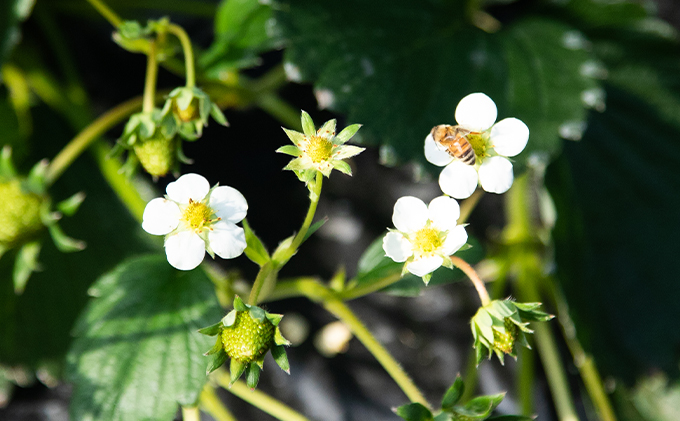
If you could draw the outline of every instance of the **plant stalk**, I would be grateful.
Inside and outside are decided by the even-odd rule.
[[[182,47],[185,60],[186,78],[186,87],[193,88],[195,85],[196,78],[195,73],[195,63],[192,45],[189,37],[185,30],[181,26],[174,24],[169,24],[168,31],[176,36],[179,40]]]
[[[150,40],[150,49],[147,58],[147,65],[143,99],[143,106],[142,111],[145,113],[149,113],[153,111],[155,104],[155,94],[158,69],[156,50],[156,40]]]
[[[210,415],[217,421],[238,421],[224,405],[217,395],[214,388],[209,384],[206,385],[201,393],[199,400],[199,405],[202,410]]]
[[[123,23],[122,19],[111,9],[101,0],[86,0],[113,26],[117,28]]]
[[[473,268],[469,264],[459,257],[455,256],[450,256],[451,262],[465,273],[471,281],[475,287],[479,296],[482,306],[485,306],[491,302],[488,292],[485,287],[484,283]]]

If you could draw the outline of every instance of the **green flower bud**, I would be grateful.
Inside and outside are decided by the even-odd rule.
[[[227,121],[219,108],[212,102],[207,94],[200,89],[195,87],[180,87],[175,89],[169,94],[166,102],[161,112],[162,118],[173,117],[176,121],[179,135],[189,140],[194,140],[201,136],[203,128],[207,126],[209,116],[212,116],[214,120],[223,125],[228,125]]]
[[[284,346],[291,344],[281,334],[278,325],[283,316],[266,312],[262,308],[245,304],[237,295],[234,300],[234,309],[218,323],[199,330],[200,333],[211,336],[217,336],[216,344],[205,354],[212,357],[207,369],[207,373],[214,371],[225,363],[227,359],[231,359],[230,368],[230,375],[232,385],[246,371],[246,384],[253,389],[257,386],[266,353],[270,350],[274,359],[281,369],[288,373],[290,369]]]
[[[23,189],[19,179],[14,179],[9,181],[0,183],[0,223],[0,245],[4,248],[9,248],[32,238],[40,231],[44,228],[40,215],[40,211],[44,198],[36,194]]]
[[[477,365],[486,356],[490,359],[493,351],[502,363],[504,363],[504,355],[509,355],[516,358],[517,344],[530,348],[525,335],[534,332],[528,328],[529,321],[549,321],[553,316],[538,310],[542,303],[518,303],[507,299],[505,300],[495,300],[485,306],[480,308],[472,319],[471,328],[475,341],[474,345],[477,357]]]

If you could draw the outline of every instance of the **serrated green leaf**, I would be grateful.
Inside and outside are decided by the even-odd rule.
[[[445,410],[450,408],[457,404],[464,392],[464,383],[460,375],[457,375],[455,380],[453,384],[447,391],[443,397],[441,404],[441,408]]]
[[[264,245],[251,228],[246,219],[243,219],[242,223],[245,233],[247,247],[244,252],[249,259],[261,267],[271,260]]]
[[[288,374],[290,374],[290,367],[289,363],[284,346],[278,345],[271,348],[272,356],[279,367]]]
[[[433,415],[429,409],[419,403],[413,403],[409,404],[403,405],[394,410],[395,413],[402,418],[407,421],[433,421]]]
[[[389,145],[401,160],[419,159],[424,162],[423,141],[432,127],[443,122],[455,124],[453,117],[458,101],[471,92],[485,92],[498,104],[499,118],[516,117],[526,122],[532,132],[526,151],[514,158],[516,167],[521,169],[530,155],[535,152],[555,156],[561,148],[560,132],[566,125],[586,122],[587,111],[581,94],[599,87],[599,82],[580,73],[582,65],[593,58],[591,52],[580,48],[566,48],[564,38],[575,29],[553,20],[535,18],[515,21],[502,27],[497,33],[489,34],[469,24],[461,2],[414,2],[406,0],[350,1],[281,1],[275,11],[277,28],[290,40],[285,58],[301,81],[311,82],[331,99],[323,106],[346,115],[350,121],[360,121],[365,124],[361,140],[368,144]]]
[[[202,353],[212,345],[212,339],[198,333],[197,329],[220,317],[220,308],[215,296],[212,283],[202,271],[177,271],[168,264],[165,255],[151,255],[127,260],[98,280],[91,290],[97,297],[89,305],[78,321],[75,330],[76,339],[68,354],[68,377],[75,386],[71,404],[72,419],[97,419],[118,420],[141,419],[172,420],[180,403],[184,405],[195,403],[206,380],[206,360]]]

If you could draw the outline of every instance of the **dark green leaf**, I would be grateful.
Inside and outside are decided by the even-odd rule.
[[[177,410],[177,403],[186,405],[195,403],[206,380],[206,359],[202,354],[212,345],[213,339],[197,333],[197,329],[220,317],[221,310],[215,296],[212,283],[201,270],[185,272],[176,270],[169,265],[164,255],[152,255],[123,261],[116,269],[101,277],[91,288],[91,294],[96,297],[81,316],[75,328],[76,339],[68,355],[68,374],[75,387],[70,411],[73,419],[96,419],[119,420],[141,419],[172,420]]]
[[[470,92],[481,91],[486,93],[498,104],[499,118],[516,117],[526,122],[532,132],[526,151],[514,159],[520,168],[534,151],[551,156],[560,150],[560,132],[571,126],[580,127],[587,117],[582,98],[584,91],[596,92],[598,82],[580,73],[581,67],[593,57],[582,47],[565,46],[565,38],[576,31],[552,20],[538,19],[516,21],[492,35],[467,24],[460,2],[414,2],[406,0],[348,1],[281,1],[275,12],[277,25],[290,42],[285,56],[289,77],[315,83],[322,106],[346,114],[349,121],[360,121],[365,124],[361,137],[365,143],[390,145],[401,160],[418,159],[424,162],[423,141],[433,125],[445,123],[455,124],[453,116],[458,101]]]
[[[407,421],[433,421],[433,415],[429,409],[419,403],[413,403],[409,404],[403,405],[394,410],[395,413],[402,418]]]
[[[453,384],[447,391],[443,397],[441,404],[441,408],[446,410],[452,407],[457,404],[461,397],[464,391],[464,383],[460,375],[457,375],[455,380]]]
[[[386,256],[382,247],[383,235],[375,240],[366,250],[360,259],[358,265],[358,271],[354,286],[363,286],[378,282],[388,277],[400,276],[404,264],[395,262]],[[412,296],[418,295],[426,286],[421,278],[407,273],[402,279],[382,290],[395,295]],[[442,267],[434,272],[428,286],[442,285],[462,280],[465,276],[459,269],[452,270]],[[480,244],[472,237],[467,241],[474,246],[469,249],[457,252],[456,255],[462,258],[472,265],[483,259],[483,251]]]
[[[270,259],[269,255],[264,245],[251,228],[246,219],[243,219],[242,223],[245,233],[247,246],[244,252],[249,259],[260,266],[264,266]]]
[[[323,217],[323,218],[319,220],[310,226],[303,240],[303,242],[307,240],[310,237],[320,228],[328,221],[328,217]]]
[[[36,0],[4,0],[0,6],[0,67],[20,40],[21,36],[18,26],[20,22],[26,19],[30,14]]]

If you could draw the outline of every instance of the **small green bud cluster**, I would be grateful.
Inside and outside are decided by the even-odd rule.
[[[227,126],[228,122],[217,105],[211,101],[209,96],[199,88],[186,86],[176,88],[169,94],[161,113],[164,116],[172,116],[177,126],[177,133],[183,138],[192,141],[198,139],[202,134],[203,128],[208,126],[208,117],[212,116],[215,121],[222,125]]]
[[[290,344],[281,334],[278,325],[283,316],[267,312],[259,307],[246,304],[237,295],[234,300],[234,309],[216,324],[199,330],[200,333],[210,336],[217,336],[216,343],[205,355],[212,357],[207,369],[207,373],[214,371],[225,363],[229,357],[230,361],[230,374],[231,384],[238,380],[245,371],[247,385],[253,389],[257,386],[266,353],[271,350],[274,361],[287,373],[291,372],[284,347]]]
[[[490,359],[493,351],[501,362],[504,363],[504,358],[506,354],[516,358],[518,344],[530,348],[525,335],[534,332],[528,328],[529,321],[549,321],[553,316],[538,310],[542,303],[520,303],[507,299],[505,300],[495,300],[479,309],[472,319],[471,328],[475,340],[474,345],[478,365],[486,357]]]

